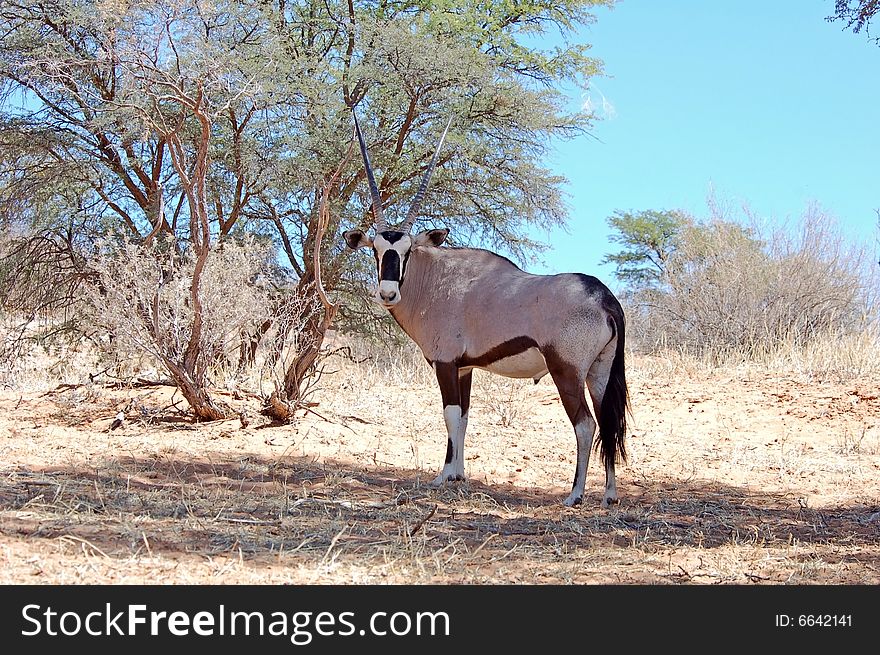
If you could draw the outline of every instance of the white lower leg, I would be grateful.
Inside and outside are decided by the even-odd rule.
[[[468,414],[461,415],[461,407],[457,405],[449,405],[444,408],[444,418],[447,430],[448,440],[446,461],[441,472],[431,484],[437,486],[445,482],[465,479],[463,450],[464,440],[468,419]]]
[[[563,501],[565,505],[570,507],[576,505],[582,501],[585,485],[586,474],[589,462],[593,436],[595,429],[595,424],[591,418],[587,418],[575,425],[575,433],[577,441],[577,460],[575,476],[571,493],[567,498]]]
[[[615,469],[614,462],[606,463],[606,485],[605,492],[602,503],[602,507],[607,508],[612,504],[616,504],[618,500],[616,485]]]

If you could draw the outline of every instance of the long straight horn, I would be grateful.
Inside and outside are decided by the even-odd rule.
[[[385,230],[387,226],[384,216],[381,199],[370,162],[366,146],[357,118],[356,113],[352,110],[358,140],[365,168],[372,200],[372,207],[375,220],[374,228],[377,233]]]
[[[440,150],[452,121],[452,116],[450,116],[433,156],[425,172],[415,197],[409,210],[406,218],[399,230],[403,232],[409,232],[418,215],[419,209],[425,195],[430,178],[437,161]]]

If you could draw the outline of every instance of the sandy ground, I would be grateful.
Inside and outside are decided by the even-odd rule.
[[[259,399],[245,393],[224,392],[223,399],[250,418],[195,425],[182,412],[186,403],[167,386],[62,385],[39,391],[0,391],[0,583],[307,583],[370,583],[879,584],[880,576],[880,387],[876,378],[845,382],[763,373],[755,369],[689,370],[659,358],[629,357],[628,371],[633,412],[628,464],[618,467],[619,506],[600,510],[604,475],[596,456],[591,461],[583,506],[562,507],[574,470],[575,439],[549,377],[537,385],[476,373],[465,455],[469,481],[434,490],[426,486],[442,465],[447,445],[438,395],[427,368],[386,372],[338,360],[323,380],[315,405],[290,425],[273,425],[258,413]],[[126,422],[109,429],[118,411],[126,411]]]

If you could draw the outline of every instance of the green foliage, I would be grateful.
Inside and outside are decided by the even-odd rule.
[[[685,275],[693,275],[711,278],[714,271],[725,268],[735,263],[747,271],[757,271],[770,255],[765,251],[766,243],[756,236],[754,229],[734,222],[717,219],[712,219],[706,222],[700,223],[691,221],[682,227],[676,239],[676,247],[668,258],[665,268],[667,282],[674,285],[676,280]]]
[[[562,83],[585,84],[602,69],[584,44],[567,41],[575,28],[593,21],[591,10],[613,0],[485,0],[470,2],[300,0],[296,2],[159,0],[89,2],[64,1],[34,5],[5,3],[0,19],[0,221],[16,220],[35,228],[66,223],[74,213],[98,235],[121,231],[137,241],[156,230],[188,240],[195,211],[171,156],[171,133],[181,140],[179,155],[192,167],[202,144],[208,148],[207,184],[201,192],[214,238],[239,230],[272,233],[286,263],[300,278],[309,279],[320,190],[344,157],[351,138],[351,106],[358,107],[390,221],[403,216],[448,115],[455,118],[424,206],[423,224],[446,224],[459,244],[487,242],[522,259],[541,246],[528,237],[529,226],[562,224],[566,214],[561,177],[553,175],[540,163],[553,139],[573,137],[589,128],[593,116],[572,109],[559,89]],[[350,272],[347,254],[334,236],[344,228],[370,223],[369,203],[359,158],[352,156],[331,196],[333,223],[325,240],[326,282],[331,288]],[[563,44],[546,51],[532,45],[529,37],[552,30],[563,36]],[[206,145],[201,122],[192,109],[197,101],[209,129]],[[65,197],[63,190],[74,183],[85,188],[75,198]],[[159,217],[159,187],[166,212]]]
[[[677,210],[667,211],[647,210],[635,213],[617,210],[607,221],[614,232],[610,237],[613,242],[621,244],[624,248],[620,252],[606,256],[601,263],[612,263],[616,265],[615,276],[630,288],[637,289],[659,286],[666,281],[670,259],[679,246],[684,229],[698,230],[689,216]]]

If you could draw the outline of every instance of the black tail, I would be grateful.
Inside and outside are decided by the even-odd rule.
[[[606,466],[619,460],[626,461],[627,457],[625,446],[626,424],[626,415],[629,409],[629,397],[625,374],[624,352],[625,348],[625,319],[622,307],[612,296],[613,301],[606,304],[605,308],[609,315],[609,323],[617,336],[616,349],[607,386],[602,400],[599,419],[599,433],[600,453]]]

